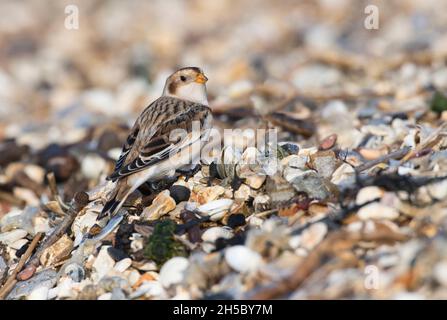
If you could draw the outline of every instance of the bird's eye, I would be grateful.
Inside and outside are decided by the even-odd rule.
[[[180,75],[180,80],[184,82],[185,80],[186,82],[186,77],[182,75],[181,77]]]

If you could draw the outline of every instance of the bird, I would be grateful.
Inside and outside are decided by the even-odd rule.
[[[196,166],[200,160],[200,151],[208,137],[212,124],[212,112],[208,105],[206,83],[208,79],[199,67],[184,67],[171,74],[167,79],[161,96],[146,107],[135,121],[123,146],[113,172],[106,179],[116,183],[107,199],[105,204],[97,219],[100,220],[107,216],[111,218],[118,212],[129,195],[146,182],[154,182],[174,176],[177,170],[187,170]]]

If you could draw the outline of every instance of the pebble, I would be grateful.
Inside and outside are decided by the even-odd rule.
[[[0,233],[0,241],[9,246],[15,242],[19,240],[25,238],[28,233],[28,232],[22,229],[15,229],[17,230],[7,231],[9,232]]]
[[[48,289],[53,287],[57,281],[57,274],[55,270],[51,269],[46,269],[36,274],[31,278],[27,280],[18,282],[14,287],[10,293],[8,294],[7,299],[19,299],[22,297],[26,297],[30,295],[36,289],[44,287]],[[44,291],[41,291],[40,294],[44,293]]]
[[[217,221],[221,219],[225,215],[232,205],[233,204],[233,200],[229,199],[221,199],[219,200],[212,201],[201,206],[197,208],[197,211],[202,214],[200,215],[207,216],[211,216],[211,221]]]
[[[107,252],[108,248],[107,246],[102,246],[101,249],[92,266],[94,271],[95,271],[92,277],[95,282],[99,281],[108,274],[110,270],[112,270],[115,264],[115,262],[112,258]]]
[[[40,259],[41,264],[47,267],[55,264],[69,256],[73,248],[73,241],[65,234],[60,238],[52,245],[44,250]]]
[[[374,219],[386,219],[393,220],[399,217],[399,211],[396,209],[392,207],[387,206],[380,203],[372,203],[370,204],[365,206],[360,209],[357,214],[359,218],[363,220]]]
[[[127,270],[132,264],[132,260],[129,258],[125,258],[116,263],[113,269],[116,271],[121,273]]]
[[[321,223],[317,223],[313,224],[308,228],[303,231],[301,235],[300,245],[307,250],[311,250],[323,240],[328,231],[328,229],[327,224],[319,222]]]
[[[227,224],[229,227],[234,229],[240,226],[244,226],[246,224],[245,217],[243,214],[231,214],[228,219]]]
[[[181,257],[174,257],[169,260],[163,264],[162,268],[160,269],[159,280],[161,284],[164,288],[168,288],[172,286],[180,283],[184,280],[185,272],[189,265],[188,259]]]
[[[201,237],[203,241],[208,242],[214,243],[216,240],[220,238],[229,239],[233,237],[233,232],[231,228],[227,227],[212,227],[204,231]]]
[[[155,220],[175,209],[176,205],[176,201],[170,196],[169,190],[164,190],[157,195],[150,206],[144,209],[141,215],[142,219],[147,220]]]
[[[258,269],[262,262],[261,256],[256,252],[243,245],[238,245],[227,248],[225,252],[225,260],[231,268],[233,268],[235,271],[243,273],[252,272]]]
[[[310,198],[319,199],[325,199],[329,197],[330,193],[323,180],[315,171],[309,170],[299,175],[295,176],[290,182],[297,191],[306,192]]]
[[[178,204],[183,201],[188,201],[191,194],[191,193],[190,189],[184,186],[180,185],[174,185],[168,190],[170,191],[170,195],[175,201]]]

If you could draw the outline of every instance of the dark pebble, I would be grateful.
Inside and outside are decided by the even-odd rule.
[[[126,223],[122,223],[119,227],[116,234],[115,239],[115,248],[118,248],[126,251],[130,249],[130,246],[131,240],[129,239],[134,231],[134,226],[131,224]]]
[[[19,258],[25,253],[29,246],[29,242],[25,244],[24,244],[21,248],[17,250],[15,255],[16,255],[17,258]]]
[[[299,150],[299,146],[296,144],[290,143],[286,143],[281,145],[281,148],[285,151],[290,155],[294,154],[298,154]]]
[[[246,224],[245,217],[243,214],[233,214],[229,216],[227,224],[230,227],[234,229],[234,228],[245,225]]]
[[[191,192],[187,187],[179,185],[174,185],[169,189],[170,193],[170,196],[174,199],[177,204],[183,201],[188,201],[190,196]]]
[[[109,255],[117,262],[129,257],[123,250],[113,247],[109,247],[107,250]]]

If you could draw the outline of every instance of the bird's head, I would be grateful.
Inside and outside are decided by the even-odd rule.
[[[178,70],[168,77],[163,91],[163,96],[170,96],[203,104],[208,105],[206,89],[206,85],[205,84],[208,79],[204,74],[202,70],[196,67],[187,67]]]

